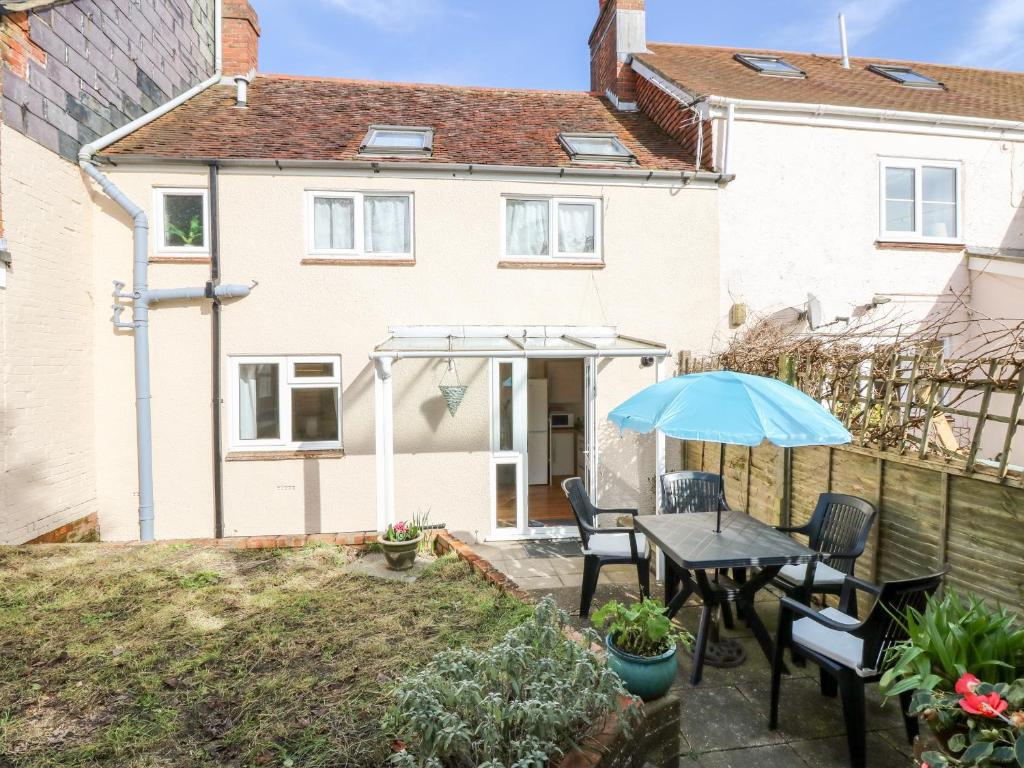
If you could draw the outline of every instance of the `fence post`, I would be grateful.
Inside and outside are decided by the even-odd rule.
[[[826,493],[831,493],[833,486],[832,480],[834,457],[834,448],[828,445],[827,452],[826,489]]]
[[[941,570],[946,565],[948,558],[948,546],[950,515],[950,473],[944,470],[940,475],[939,514],[939,537],[937,555],[937,570]],[[939,589],[941,595],[944,585],[940,585]]]
[[[880,456],[876,460],[876,492],[873,502],[878,513],[877,522],[871,532],[872,551],[871,560],[871,580],[877,584],[879,580],[880,555],[881,543],[881,530],[883,519],[883,510],[882,506],[885,471],[885,459]]]

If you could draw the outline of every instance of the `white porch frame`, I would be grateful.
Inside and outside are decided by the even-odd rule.
[[[592,487],[596,487],[596,405],[593,394],[596,390],[597,359],[604,357],[653,358],[656,381],[661,375],[661,368],[670,352],[664,344],[619,334],[616,328],[608,326],[454,326],[400,326],[390,328],[391,337],[373,350],[369,356],[374,366],[375,433],[377,488],[377,528],[382,531],[395,520],[394,467],[394,425],[392,379],[393,362],[405,358],[428,359],[476,358],[583,358],[590,367],[592,378],[587,407],[593,411],[590,428],[594,431],[594,456],[589,457]],[[664,472],[664,436],[659,433],[656,439],[656,452],[659,471]]]

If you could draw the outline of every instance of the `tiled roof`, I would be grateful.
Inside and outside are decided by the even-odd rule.
[[[821,104],[1024,121],[1024,73],[977,69],[881,59],[851,58],[850,69],[842,69],[839,57],[813,54],[660,43],[649,43],[650,53],[636,54],[636,59],[690,93],[701,96],[712,95],[743,99]],[[736,53],[781,55],[787,62],[806,71],[806,79],[763,75],[735,60]],[[944,84],[945,90],[905,87],[866,68],[872,64],[907,66]]]
[[[417,85],[259,74],[248,88],[248,109],[235,108],[233,86],[214,86],[165,115],[108,147],[102,154],[110,157],[133,155],[172,159],[357,160],[360,145],[370,124],[429,126],[434,129],[432,158],[405,158],[409,161],[543,167],[564,167],[574,165],[557,140],[560,131],[613,132],[636,157],[639,168],[666,170],[693,170],[693,155],[642,114],[617,112],[604,98],[586,93]]]

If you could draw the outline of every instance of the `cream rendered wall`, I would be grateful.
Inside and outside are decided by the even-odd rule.
[[[671,349],[700,349],[711,336],[717,292],[718,191],[713,189],[578,185],[471,179],[417,178],[265,172],[228,168],[220,174],[222,269],[224,282],[260,281],[250,296],[224,306],[224,354],[340,354],[342,358],[344,457],[312,460],[228,461],[225,465],[225,531],[228,535],[372,529],[376,527],[373,373],[367,354],[386,337],[390,325],[445,324],[524,324],[615,325],[624,333],[667,343]],[[396,509],[401,517],[429,509],[433,520],[486,535],[490,526],[489,430],[490,372],[483,360],[460,361],[460,375],[470,388],[456,418],[448,415],[437,387],[445,366],[441,361],[397,360],[394,367]],[[157,537],[207,535],[212,531],[209,398],[209,320],[206,305],[156,309],[152,316]],[[416,266],[305,265],[305,190],[388,190],[414,193]],[[605,270],[499,269],[501,196],[508,193],[588,195],[603,198]],[[97,380],[100,441],[105,459],[99,478],[104,537],[127,539],[137,537],[131,341],[111,331],[104,311],[95,315],[105,362]],[[609,433],[602,424],[602,498],[636,504],[645,476],[630,445],[648,443],[653,467],[653,442]],[[109,293],[109,279],[130,277],[130,231],[126,218],[106,206],[97,213],[95,290]],[[154,185],[206,186],[205,170],[107,169],[129,196],[149,210]],[[602,363],[598,409],[601,419],[621,399],[654,380],[653,369],[641,369],[635,359]],[[152,288],[203,283],[208,268],[202,265],[159,265],[151,268]],[[233,396],[225,364],[225,430]]]
[[[737,115],[731,149],[731,169],[737,177],[722,193],[721,234],[722,281],[720,303],[720,347],[728,335],[728,309],[733,302],[747,303],[753,316],[792,307],[804,308],[808,291],[822,299],[831,316],[848,314],[855,306],[867,304],[875,293],[929,294],[896,298],[882,311],[913,319],[941,309],[930,297],[952,288],[962,291],[968,283],[962,257],[958,252],[877,249],[875,243],[879,236],[879,161],[882,156],[962,161],[963,240],[969,245],[1017,247],[1024,243],[1024,220],[1020,215],[1024,155],[1018,146],[998,140],[925,136],[870,130],[775,124],[745,120]]]
[[[93,310],[90,234],[91,219],[89,194],[78,168],[7,126],[2,126],[3,162],[0,166],[6,234],[14,262],[8,272],[6,289],[0,289],[0,534],[0,543],[21,543],[97,510],[93,406],[93,327],[87,320]]]

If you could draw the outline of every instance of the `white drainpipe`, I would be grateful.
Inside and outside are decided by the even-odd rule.
[[[120,322],[121,305],[115,305],[114,327],[132,329],[134,336],[134,361],[136,396],[136,418],[140,541],[154,541],[154,512],[150,375],[148,326],[150,305],[161,301],[209,298],[236,298],[248,295],[252,286],[224,285],[169,289],[150,289],[148,285],[149,225],[145,212],[92,163],[94,154],[161,116],[220,81],[222,76],[222,53],[221,40],[222,8],[218,0],[215,11],[215,74],[211,77],[143,116],[81,148],[78,156],[80,168],[99,185],[104,192],[133,218],[133,284],[131,293],[122,293],[123,283],[115,282],[115,297],[132,299],[133,322]]]

